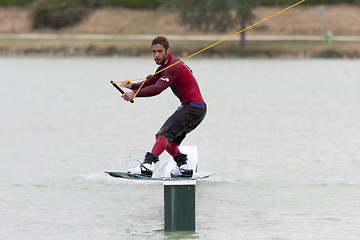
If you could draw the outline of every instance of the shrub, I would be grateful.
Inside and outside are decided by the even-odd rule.
[[[164,0],[102,0],[104,1],[104,5],[117,6],[119,6],[127,8],[149,9],[153,9],[158,7],[166,1]]]
[[[0,0],[0,6],[24,6],[34,1],[35,0]]]
[[[33,28],[42,28],[46,27],[58,29],[67,26],[72,25],[80,21],[87,13],[87,9],[84,5],[81,0],[51,0],[53,1],[45,0],[36,0],[33,5],[32,20]]]

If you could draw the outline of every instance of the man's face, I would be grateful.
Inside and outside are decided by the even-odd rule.
[[[154,44],[156,45],[152,45],[152,52],[154,60],[158,65],[162,65],[165,61],[170,52],[170,51],[169,47],[166,51],[165,48],[160,44]]]

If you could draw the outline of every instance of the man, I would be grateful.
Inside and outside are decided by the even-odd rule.
[[[188,133],[195,129],[202,121],[206,114],[206,105],[203,99],[198,85],[190,69],[182,62],[180,62],[157,74],[151,75],[147,77],[145,82],[135,97],[149,97],[157,95],[167,88],[170,87],[175,95],[180,99],[181,105],[167,120],[160,129],[156,135],[156,141],[151,151],[146,153],[144,162],[139,166],[129,170],[129,173],[146,175],[151,177],[153,172],[155,163],[159,161],[160,154],[165,150],[171,155],[176,163],[176,168],[171,175],[178,177],[191,177],[194,171],[188,168],[187,161],[187,155],[180,152],[179,146]],[[159,66],[157,72],[179,61],[180,60],[174,57],[170,54],[169,42],[164,36],[159,36],[154,38],[151,45],[154,60]],[[134,90],[126,92],[121,96],[127,101],[131,101],[143,82],[133,83],[129,81],[120,84],[121,87],[125,87]]]

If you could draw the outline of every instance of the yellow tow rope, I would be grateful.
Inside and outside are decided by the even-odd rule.
[[[174,63],[173,64],[166,67],[153,74],[154,75],[158,74],[175,65],[186,60],[220,43],[226,40],[243,32],[267,20],[290,9],[306,1],[307,0],[302,0],[298,2],[264,19],[241,30],[223,39],[196,52],[185,58]],[[130,81],[138,81],[143,80],[143,82],[137,91],[132,99],[132,100],[135,98],[147,79],[145,78],[139,78],[141,79],[137,79],[118,81],[113,81],[112,84]]]

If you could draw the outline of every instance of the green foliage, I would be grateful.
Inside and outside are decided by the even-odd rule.
[[[107,5],[114,6],[119,6],[127,8],[147,9],[153,9],[158,7],[164,3],[166,1],[164,0],[103,0],[103,4],[109,6]]]
[[[306,4],[312,5],[325,4],[360,4],[360,0],[309,0],[304,3]]]
[[[197,29],[207,31],[215,30],[221,32],[225,32],[230,23],[231,27],[233,24],[233,18],[230,13],[231,7],[231,0],[225,0],[221,1],[213,0],[177,0],[176,5],[181,23],[188,26],[192,29]]]
[[[55,0],[51,1],[45,0],[37,0],[33,6],[33,28],[42,28],[46,27],[53,28],[57,29],[74,24],[78,22],[87,14],[87,10],[84,4],[81,0]]]
[[[0,0],[0,6],[23,6],[28,5],[28,4],[33,2],[35,0]]]
[[[329,4],[359,4],[360,2],[360,0],[308,0],[302,3],[303,4],[310,5]],[[300,1],[301,0],[254,0],[252,1],[258,2],[259,5],[264,6],[278,6],[291,5],[296,3]]]
[[[164,4],[172,4],[172,2],[177,0],[167,0],[169,1],[163,0],[82,0],[81,2],[86,6],[96,6],[94,7],[103,6],[115,6],[128,8],[147,9],[153,9],[158,7]],[[360,4],[360,0],[306,0],[303,4],[309,5],[328,4]],[[264,6],[269,6],[290,5],[295,4],[301,0],[252,0],[251,2]],[[0,6],[24,6],[30,4],[36,0],[0,0]],[[197,4],[198,0],[194,0],[189,4]],[[52,2],[54,0],[47,0],[48,2]],[[220,4],[224,1],[218,0]],[[233,1],[238,1],[236,0],[230,0]]]
[[[181,23],[190,27],[190,28],[205,31],[214,31],[223,32],[235,26],[244,26],[249,23],[250,23],[254,16],[251,11],[252,6],[254,6],[254,1],[248,0],[225,0],[221,1],[215,0],[176,0],[176,5]]]

